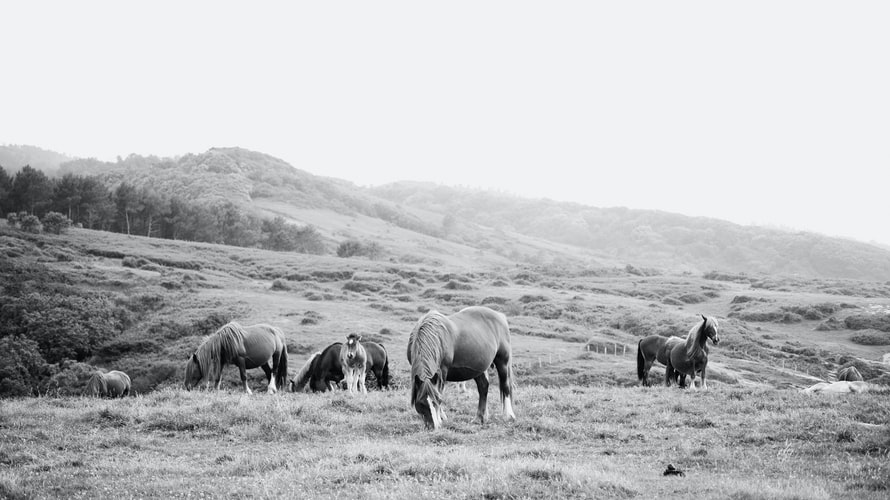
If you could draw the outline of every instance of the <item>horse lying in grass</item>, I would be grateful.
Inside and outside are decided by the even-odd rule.
[[[706,380],[707,376],[708,352],[707,340],[711,339],[714,344],[719,343],[718,332],[718,323],[716,319],[701,315],[702,320],[692,327],[684,343],[676,344],[669,348],[665,374],[665,384],[669,387],[676,378],[678,373],[688,375],[690,379],[690,387],[695,390],[695,380],[697,373],[701,376],[699,385],[702,390],[707,388]]]
[[[86,391],[87,395],[95,397],[124,397],[130,394],[131,380],[127,374],[121,371],[114,370],[107,373],[97,371],[92,374],[87,384]]]
[[[503,314],[482,306],[466,308],[449,316],[433,311],[428,312],[416,324],[409,337],[407,357],[411,367],[411,403],[428,428],[438,429],[445,418],[443,406],[442,393],[446,381],[457,382],[473,379],[476,383],[479,395],[477,418],[483,424],[486,419],[488,390],[489,386],[488,369],[493,363],[498,375],[504,414],[508,419],[516,419],[512,409],[513,381],[511,358],[510,333],[506,318]]]
[[[246,393],[252,393],[247,381],[246,370],[259,367],[265,372],[269,393],[274,393],[287,382],[287,351],[284,336],[280,330],[270,325],[260,324],[245,327],[235,322],[230,322],[213,334],[206,337],[188,360],[185,370],[185,388],[189,390],[203,380],[207,386],[212,382],[218,391],[220,387],[223,367],[229,363],[238,366],[241,382]]]

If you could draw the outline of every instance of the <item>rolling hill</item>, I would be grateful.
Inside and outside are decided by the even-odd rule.
[[[370,188],[359,187],[347,181],[310,174],[268,155],[237,148],[214,148],[206,152],[169,159],[133,155],[114,164],[87,158],[59,163],[58,172],[102,176],[110,186],[125,180],[137,186],[147,185],[166,193],[176,193],[193,200],[231,200],[261,215],[280,215],[292,221],[315,226],[333,244],[348,237],[378,241],[392,249],[392,242],[415,241],[404,254],[395,257],[415,258],[431,249],[461,260],[480,255],[498,262],[508,261],[537,264],[569,262],[577,266],[628,265],[698,273],[714,270],[755,275],[781,275],[886,281],[890,279],[890,251],[873,245],[806,232],[791,232],[753,226],[743,226],[715,219],[684,216],[660,211],[594,207],[542,199],[529,199],[492,192],[408,181]],[[30,150],[19,150],[17,156],[21,163]]]

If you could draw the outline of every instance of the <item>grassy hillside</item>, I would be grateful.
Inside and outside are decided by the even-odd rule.
[[[736,272],[794,274],[805,276],[884,280],[890,279],[890,253],[886,249],[867,244],[810,233],[781,231],[751,226],[742,226],[719,220],[700,217],[690,217],[658,211],[621,208],[602,208],[544,200],[534,200],[484,191],[476,191],[416,182],[404,182],[373,188],[371,192],[396,203],[450,214],[459,220],[517,232],[526,235],[587,248],[602,256],[635,264],[702,273],[714,269]]]
[[[739,273],[798,275],[812,277],[890,281],[890,252],[887,248],[809,233],[796,233],[735,224],[714,219],[689,217],[658,211],[603,208],[538,199],[527,199],[490,192],[411,182],[404,182],[368,189],[340,180],[312,175],[269,155],[237,148],[214,148],[206,152],[170,159],[132,155],[113,164],[91,160],[76,160],[62,164],[59,172],[101,176],[112,187],[124,181],[137,187],[150,187],[157,192],[177,195],[195,202],[233,201],[261,215],[284,215],[294,221],[312,221],[337,244],[336,236],[356,234],[372,241],[381,223],[424,236],[445,240],[525,264],[544,264],[568,260],[587,264],[648,267],[699,274],[715,269]],[[348,220],[362,219],[347,230],[342,228]],[[427,246],[434,249],[444,243],[430,242]]]
[[[31,308],[23,318],[40,331],[75,334],[74,321],[58,332],[46,320],[56,314],[42,306],[75,294],[89,304],[107,304],[115,327],[77,363],[69,361],[50,366],[52,383],[42,387],[46,397],[5,399],[0,414],[0,498],[217,496],[418,498],[436,496],[502,498],[553,496],[586,498],[682,497],[699,498],[884,498],[888,487],[888,398],[881,393],[828,397],[798,391],[852,363],[875,384],[888,382],[888,368],[877,361],[890,349],[890,285],[881,282],[720,273],[675,273],[646,268],[583,265],[573,262],[521,265],[490,253],[478,258],[458,243],[411,242],[392,225],[386,243],[392,254],[380,260],[335,258],[136,237],[74,228],[60,236],[27,234],[0,223],[0,312]],[[222,393],[180,391],[183,362],[213,327],[233,318],[244,323],[269,322],[285,331],[293,374],[314,351],[355,332],[383,343],[391,354],[394,390],[353,397],[343,393],[268,395],[258,369],[251,375],[252,397],[239,392],[235,368],[227,368]],[[510,322],[517,380],[516,423],[502,421],[495,383],[488,400],[492,421],[483,427],[473,422],[475,396],[448,389],[446,429],[429,434],[408,404],[406,346],[412,324],[429,308],[450,313],[470,304],[485,304],[506,313]],[[709,392],[637,387],[634,346],[640,337],[654,333],[684,335],[701,312],[719,319],[721,344],[712,347]],[[137,397],[111,401],[80,398],[77,376],[85,365],[129,372]],[[684,478],[661,475],[668,463],[686,471]],[[431,249],[414,259],[393,257],[413,254],[425,244]],[[335,219],[362,227],[362,220]]]

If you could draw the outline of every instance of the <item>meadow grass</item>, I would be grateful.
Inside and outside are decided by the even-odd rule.
[[[719,386],[703,393],[662,388],[566,387],[557,389],[529,386],[516,395],[517,421],[504,421],[495,389],[489,396],[490,421],[484,425],[474,422],[476,395],[450,394],[445,428],[433,432],[425,430],[403,390],[352,396],[346,393],[269,395],[168,389],[120,400],[45,397],[6,400],[0,413],[0,496],[15,498],[203,497],[306,498],[625,498],[648,497],[723,498],[885,498],[890,485],[890,433],[885,422],[890,406],[885,394],[866,394],[827,398],[790,391]],[[686,472],[683,477],[661,475],[669,463]]]

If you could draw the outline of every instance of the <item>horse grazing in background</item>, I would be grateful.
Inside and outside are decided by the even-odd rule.
[[[87,384],[86,391],[87,395],[95,397],[124,397],[130,394],[131,380],[127,374],[121,371],[114,370],[107,373],[97,371],[92,374]]]
[[[382,390],[388,389],[390,380],[388,354],[384,346],[376,342],[366,341],[361,343],[364,348],[366,356],[366,373],[369,372],[373,373],[376,379],[378,388]]]
[[[833,383],[821,382],[803,390],[806,393],[827,393],[834,394],[857,393],[867,392],[871,390],[872,386],[864,381],[838,381]]]
[[[504,414],[507,418],[516,419],[512,409],[513,379],[511,360],[510,332],[505,315],[483,306],[473,306],[447,316],[435,311],[428,312],[416,324],[409,337],[407,355],[411,368],[411,404],[420,415],[428,428],[438,429],[445,418],[442,393],[446,381],[457,382],[473,379],[476,383],[479,395],[477,417],[481,424],[485,422],[487,410],[487,397],[489,385],[488,369],[493,363],[498,375]]]
[[[837,381],[848,381],[852,382],[857,381],[864,381],[863,377],[855,366],[849,366],[838,371],[837,376]]]
[[[690,385],[694,390],[696,374],[701,373],[700,388],[707,389],[706,383],[708,356],[707,340],[710,338],[714,344],[718,344],[718,323],[716,319],[701,315],[702,321],[693,326],[687,336],[685,343],[678,343],[669,348],[665,374],[665,383],[669,388],[677,373],[690,376]]]
[[[348,335],[346,342],[341,346],[340,359],[340,363],[343,368],[346,381],[347,389],[350,393],[356,391],[367,393],[365,382],[367,357],[365,349],[361,343],[361,336],[353,333]]]
[[[336,386],[344,379],[344,375],[340,359],[342,343],[335,342],[321,351],[314,353],[305,363],[298,374],[291,382],[291,392],[301,392],[307,384],[313,392],[333,391]]]
[[[638,378],[643,386],[649,386],[648,374],[655,361],[657,361],[665,366],[668,362],[668,356],[671,348],[678,344],[686,343],[684,338],[674,336],[666,337],[659,335],[651,335],[641,339],[638,343],[637,364],[637,370]],[[677,376],[682,378],[679,384],[685,386],[685,375],[677,373]]]
[[[217,391],[220,387],[223,367],[228,364],[237,365],[245,392],[252,394],[247,382],[246,369],[262,368],[265,373],[268,384],[268,392],[274,393],[286,383],[288,358],[284,335],[278,328],[264,324],[259,324],[245,327],[235,322],[230,322],[214,333],[206,337],[188,360],[185,371],[185,388],[189,390],[203,380],[208,385],[213,382]]]

